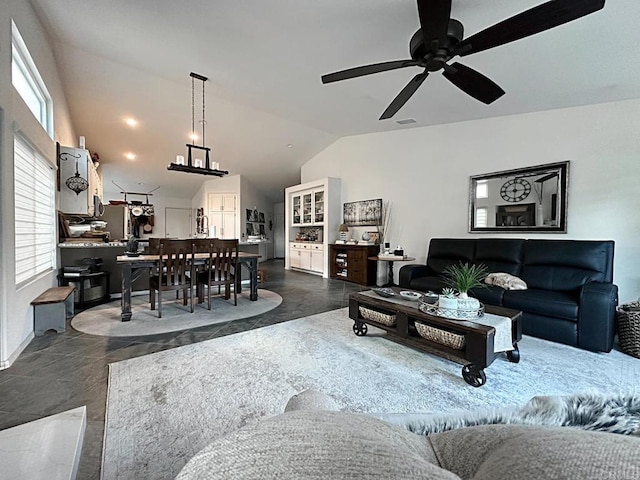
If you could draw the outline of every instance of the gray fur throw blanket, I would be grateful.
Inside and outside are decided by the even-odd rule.
[[[446,414],[410,414],[382,415],[377,417],[403,427],[417,434],[427,435],[464,427],[492,424],[544,425],[573,427],[588,430],[640,436],[640,393],[611,395],[584,393],[567,396],[536,396],[521,408],[506,408],[471,412],[463,411]]]

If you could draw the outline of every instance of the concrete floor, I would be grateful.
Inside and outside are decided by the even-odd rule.
[[[77,479],[88,480],[99,479],[101,461],[108,373],[108,364],[152,353],[303,317],[348,306],[348,295],[367,288],[338,280],[330,280],[314,275],[284,270],[284,260],[274,260],[259,264],[261,268],[268,271],[268,280],[259,286],[279,293],[283,298],[282,304],[272,311],[250,318],[183,331],[145,337],[124,337],[112,338],[87,335],[68,327],[63,334],[52,333],[34,339],[11,367],[0,372],[0,430],[85,405],[87,406],[87,426]]]

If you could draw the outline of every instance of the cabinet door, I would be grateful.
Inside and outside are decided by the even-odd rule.
[[[310,269],[315,272],[324,273],[325,266],[324,265],[324,251],[320,250],[311,250],[311,262]]]
[[[306,270],[312,270],[311,257],[311,251],[307,249],[303,248],[300,252],[300,268]]]
[[[300,251],[298,248],[290,247],[290,266],[293,268],[301,268],[301,264]]]
[[[225,225],[224,220],[224,216],[223,212],[219,211],[210,211],[208,215],[209,223],[209,237],[222,238],[220,235],[223,230]]]
[[[324,199],[325,197],[324,190],[317,190],[313,192],[313,225],[322,225],[324,222],[324,217],[325,203]]]
[[[223,195],[218,194],[214,194],[208,193],[208,210],[211,211],[219,212],[224,210]]]
[[[231,239],[236,238],[236,214],[232,211],[229,212],[225,211],[209,211],[208,215],[209,225],[209,236],[212,237],[224,239]]]
[[[302,221],[302,204],[301,206],[302,197],[300,194],[292,196],[291,208],[292,206],[292,225],[301,225]]]
[[[236,194],[220,194],[208,193],[208,211],[216,211],[235,212],[236,208]]]
[[[232,194],[225,194],[223,195],[222,196],[222,202],[223,210],[228,212],[229,211],[236,211],[236,195]]]
[[[236,226],[236,215],[234,211],[226,211],[222,212],[223,218],[223,230],[218,236],[218,238],[227,239],[232,239],[237,238],[236,235],[235,224]]]
[[[303,194],[302,199],[303,204],[302,205],[303,216],[302,220],[302,224],[307,225],[311,225],[313,216],[312,213],[312,200],[313,196],[312,192],[307,192]]]

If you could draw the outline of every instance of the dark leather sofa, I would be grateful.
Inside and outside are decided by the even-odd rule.
[[[617,286],[613,284],[614,241],[601,241],[485,238],[475,239],[433,238],[430,242],[426,265],[406,265],[401,268],[399,274],[399,287],[423,291],[440,292],[444,285],[442,273],[446,267],[461,262],[466,263],[485,264],[489,273],[505,272],[519,277],[527,283],[528,290],[507,290],[493,285],[474,289],[469,293],[485,304],[502,306],[523,311],[523,333],[541,338],[590,350],[608,352],[612,349],[615,331],[615,310],[617,303]]]

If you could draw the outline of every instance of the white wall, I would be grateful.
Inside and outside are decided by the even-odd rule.
[[[246,209],[256,209],[260,212],[263,212],[265,217],[265,234],[268,239],[273,240],[273,230],[269,230],[269,220],[273,221],[273,204],[257,187],[245,178],[241,178],[241,185],[240,211],[241,221],[241,234],[239,238],[243,238],[242,235],[244,232],[246,240]],[[273,243],[268,243],[268,258],[273,258]],[[259,224],[254,222],[254,228]]]
[[[153,192],[149,199],[149,203],[154,206],[154,220],[153,233],[145,234],[140,227],[140,239],[163,237],[165,236],[165,207],[182,208],[191,209],[191,199],[172,197],[164,196],[161,189],[160,189]],[[103,195],[103,203],[108,204],[110,200],[124,200],[124,195],[118,190],[105,191]],[[145,196],[129,195],[126,200],[138,200],[146,202]],[[106,230],[110,230],[108,224]],[[192,226],[192,231],[196,229]]]
[[[390,231],[392,245],[401,244],[409,255],[416,257],[418,262],[425,262],[429,238],[435,237],[516,237],[524,234],[468,234],[468,196],[469,176],[527,166],[570,160],[568,216],[567,234],[528,234],[528,238],[581,239],[612,239],[616,242],[614,282],[620,287],[620,302],[636,299],[640,293],[640,223],[636,205],[640,172],[638,133],[640,129],[640,99],[581,107],[349,137],[338,140],[302,167],[302,183],[329,176],[342,178],[342,202],[381,198],[392,201]]]
[[[0,229],[0,368],[7,367],[27,344],[33,333],[33,313],[30,302],[47,288],[56,284],[54,271],[17,290],[15,284],[14,197],[13,142],[14,132],[21,133],[55,166],[55,139],[62,144],[75,145],[77,140],[68,110],[54,55],[50,42],[29,3],[24,0],[3,0],[0,18],[0,212],[2,220]],[[11,84],[11,22],[13,18],[53,100],[54,110],[54,141],[50,138],[28,109]]]

